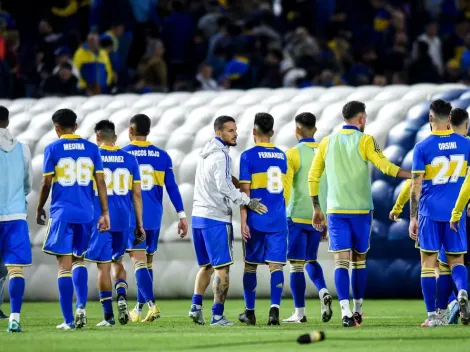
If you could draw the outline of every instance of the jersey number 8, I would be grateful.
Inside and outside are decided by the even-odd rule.
[[[107,195],[117,195],[122,196],[127,195],[129,191],[129,187],[130,173],[128,169],[122,168],[116,168],[113,173],[109,168],[105,168],[104,171],[105,181],[107,189]]]
[[[268,168],[267,173],[267,189],[269,193],[276,194],[282,193],[283,189],[283,187],[282,172],[280,168],[276,166],[273,166]]]
[[[88,186],[92,179],[94,166],[93,162],[90,158],[86,157],[81,157],[76,160],[69,157],[59,159],[57,166],[58,168],[63,170],[63,174],[57,177],[57,181],[61,186],[65,187],[69,187],[75,185],[76,183],[80,186]]]
[[[431,165],[435,167],[440,167],[440,168],[436,175],[432,180],[433,185],[440,185],[448,183],[448,182],[453,183],[457,182],[460,176],[465,160],[463,155],[451,155],[450,158],[443,156],[436,157],[432,160]],[[447,175],[452,165],[455,164],[454,169],[451,176]]]

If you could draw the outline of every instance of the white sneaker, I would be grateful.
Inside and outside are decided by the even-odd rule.
[[[86,312],[86,310],[84,309],[78,308],[76,309],[75,318],[75,327],[79,329],[85,327],[87,323]]]
[[[105,320],[102,321],[95,326],[99,327],[112,327],[116,324],[113,324]]]
[[[460,308],[460,314],[461,320],[463,325],[468,325],[470,322],[470,309],[468,299],[468,293],[464,290],[460,290],[458,294],[458,301]]]
[[[213,326],[217,325],[224,326],[232,326],[235,324],[227,319],[225,316],[223,316],[219,319],[217,320],[213,315],[211,321],[210,325]]]
[[[194,323],[201,325],[205,325],[206,322],[203,314],[202,307],[201,309],[197,309],[195,305],[191,305],[191,308],[188,314],[188,316],[192,319]]]
[[[443,324],[441,320],[436,316],[433,316],[433,317],[426,319],[424,323],[421,324],[421,327],[433,327],[442,326]]]
[[[443,326],[449,325],[447,315],[447,311],[445,310],[439,310],[438,314],[437,315],[437,320],[439,320]]]
[[[73,322],[68,324],[64,322],[61,324],[56,326],[56,329],[61,330],[71,330],[75,329],[75,324]]]
[[[295,313],[294,312],[292,316],[288,318],[283,320],[283,322],[288,323],[306,323],[307,321],[307,320],[306,316],[301,317],[299,316]]]

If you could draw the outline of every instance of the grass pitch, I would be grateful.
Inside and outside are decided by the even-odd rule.
[[[470,347],[470,326],[456,325],[436,328],[421,328],[420,325],[426,317],[424,303],[418,300],[370,300],[365,302],[364,322],[360,328],[342,328],[340,324],[340,313],[338,304],[335,300],[333,319],[328,323],[321,323],[318,300],[310,299],[307,304],[308,324],[282,324],[276,327],[266,326],[269,304],[267,300],[257,300],[257,326],[249,327],[238,323],[233,327],[222,327],[200,326],[193,324],[187,316],[190,301],[159,301],[162,312],[162,318],[151,324],[129,324],[125,326],[117,325],[111,328],[99,328],[95,326],[102,318],[101,305],[97,302],[90,302],[87,308],[88,318],[88,325],[85,329],[72,331],[56,331],[54,327],[62,321],[58,303],[24,303],[22,320],[23,334],[10,334],[6,333],[7,321],[0,321],[0,351],[10,352],[53,351],[109,352],[124,351],[221,351],[225,352],[246,351],[264,352],[281,351],[340,351],[344,352],[441,351],[468,351]],[[300,335],[314,330],[324,330],[326,335],[325,341],[307,345],[297,345],[296,338]],[[225,311],[228,318],[235,321],[244,307],[243,300],[229,300]],[[282,304],[281,317],[286,319],[292,311],[292,300],[285,299]],[[205,314],[207,320],[210,315],[210,301],[205,299]],[[9,306],[5,303],[3,310],[8,313]]]

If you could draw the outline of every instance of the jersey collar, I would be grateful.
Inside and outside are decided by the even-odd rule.
[[[433,135],[442,136],[446,136],[450,135],[454,133],[452,130],[444,130],[442,131],[432,131],[431,134]]]
[[[215,139],[221,143],[222,143],[223,146],[226,146],[227,145],[220,137],[216,136]]]
[[[314,138],[313,137],[311,138],[304,138],[299,140],[299,143],[314,143],[316,142]]]
[[[271,148],[275,147],[274,144],[270,143],[256,143],[256,146],[267,147],[271,147]]]
[[[359,128],[355,126],[349,125],[345,125],[341,128],[347,130],[355,130],[359,131]]]
[[[98,148],[109,151],[115,151],[121,149],[119,146],[109,146],[103,145]]]
[[[153,144],[149,141],[133,141],[129,144],[142,147],[147,147],[152,145]]]
[[[78,135],[74,134],[64,134],[59,138],[64,139],[77,139],[82,138]]]

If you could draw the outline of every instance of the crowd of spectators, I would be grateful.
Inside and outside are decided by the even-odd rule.
[[[470,83],[470,0],[197,0],[56,0],[46,1],[24,0],[0,0],[0,98],[110,94],[124,92],[157,92],[259,88],[300,87],[346,85],[356,86],[370,84],[375,85],[453,82]]]

